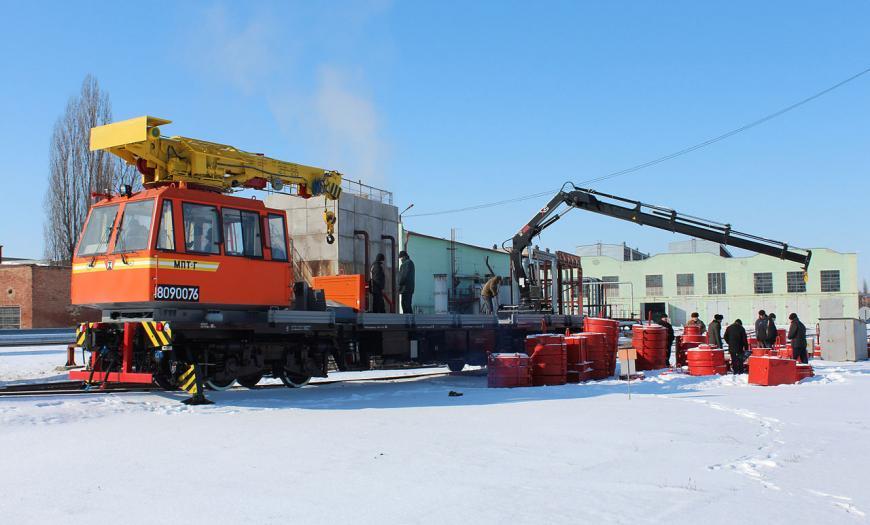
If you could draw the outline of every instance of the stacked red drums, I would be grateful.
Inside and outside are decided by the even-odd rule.
[[[532,371],[530,359],[528,355],[520,353],[495,353],[488,356],[488,370],[487,375],[488,387],[524,387],[531,386],[532,382]]]
[[[599,354],[593,355],[594,351],[593,349],[594,343],[588,346],[589,359],[595,363],[593,366],[593,379],[602,379],[610,377],[615,373],[616,358],[619,338],[619,322],[611,319],[586,317],[584,320],[584,333],[580,335],[589,335],[595,333],[603,334],[603,346]]]
[[[637,353],[636,366],[637,371],[654,370],[668,367],[666,362],[667,354],[667,332],[664,326],[649,324],[647,325],[634,325],[632,328],[633,335],[632,344]]]
[[[615,368],[615,351],[608,347],[605,334],[593,332],[585,332],[571,336],[585,339],[586,356],[589,379],[605,379],[613,375]]]
[[[723,375],[727,372],[727,366],[725,363],[725,357],[724,350],[706,344],[702,344],[687,351],[687,359],[690,375],[697,376],[712,375],[716,374]]]
[[[528,348],[530,338],[535,338],[536,342],[531,356],[532,376],[532,382],[533,386],[552,385],[561,385],[567,382],[567,350],[563,335],[540,334],[527,337],[526,344]]]
[[[572,335],[564,337],[567,351],[567,383],[578,383],[590,379],[593,370],[589,365],[593,364],[588,357],[588,338],[583,335]]]
[[[700,333],[700,327],[695,325],[684,326],[683,334],[676,340],[676,362],[677,366],[687,366],[687,351],[707,342],[707,336]]]

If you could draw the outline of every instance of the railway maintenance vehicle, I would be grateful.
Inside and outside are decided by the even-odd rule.
[[[281,161],[225,145],[183,137],[164,137],[160,130],[169,120],[145,116],[92,128],[90,149],[109,151],[139,169],[144,190],[135,193],[129,188],[96,196],[73,256],[71,304],[97,308],[102,311],[101,322],[80,324],[75,342],[90,354],[85,370],[72,371],[69,378],[94,383],[155,383],[167,389],[181,388],[202,397],[202,383],[212,389],[223,390],[236,383],[252,388],[266,375],[279,378],[288,387],[304,386],[312,376],[325,376],[331,356],[339,369],[367,366],[371,358],[447,363],[459,370],[466,361],[483,364],[499,338],[502,344],[521,349],[526,333],[540,331],[542,324],[553,330],[581,329],[581,317],[523,313],[506,319],[480,315],[375,314],[327,303],[323,293],[295,280],[285,212],[267,208],[262,201],[229,194],[243,188],[270,189],[303,198],[323,198],[325,202],[340,199],[342,176],[338,172]],[[326,242],[334,242],[335,214],[325,206]]]

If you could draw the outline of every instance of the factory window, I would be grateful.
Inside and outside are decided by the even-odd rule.
[[[162,206],[158,231],[158,235],[156,249],[175,251],[174,229],[172,203],[170,200],[164,200]]]
[[[114,252],[119,253],[148,249],[154,202],[153,198],[147,200],[127,203],[124,209],[120,226],[115,244]]]
[[[5,307],[0,307],[0,329],[20,329],[20,306],[7,306]]]
[[[607,297],[614,298],[619,296],[619,284],[614,284],[619,282],[619,276],[602,276],[601,281],[604,283],[615,283],[613,284],[604,284],[602,287]]]
[[[822,270],[820,274],[821,292],[840,292],[840,274],[839,270]]]
[[[663,275],[645,275],[646,283],[646,296],[663,296]]]
[[[262,239],[261,241],[259,214],[254,212],[226,208],[222,210],[223,215],[224,235],[224,246],[226,255],[232,255],[254,257],[262,257]]]
[[[772,273],[768,272],[762,273],[754,273],[754,290],[755,294],[768,294],[773,293],[773,280]]]
[[[220,254],[220,232],[217,209],[213,206],[188,203],[184,203],[182,208],[185,238],[185,248],[186,252]]]
[[[676,277],[677,291],[677,295],[694,295],[694,274],[688,273],[690,274],[677,274]]]
[[[281,261],[288,261],[287,253],[284,216],[271,214],[268,217],[269,236],[271,251],[271,256],[272,260]]]
[[[721,295],[726,294],[726,273],[708,273],[708,294],[713,295]]]
[[[804,272],[799,271],[795,272],[787,272],[787,293],[806,293],[806,283],[804,279]]]
[[[78,252],[78,256],[90,256],[104,253],[107,251],[109,242],[117,213],[118,204],[106,206],[94,207],[87,222],[87,225],[81,240]]]

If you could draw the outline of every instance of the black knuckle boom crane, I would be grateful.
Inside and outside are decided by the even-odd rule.
[[[521,310],[537,310],[541,308],[534,280],[526,271],[523,264],[523,252],[530,246],[532,239],[558,220],[569,210],[576,208],[652,227],[719,243],[802,264],[805,281],[812,251],[793,247],[785,243],[733,230],[730,224],[724,224],[679,213],[670,209],[592,190],[578,187],[569,181],[521,230],[514,235],[509,253],[512,270],[518,284],[520,303],[517,308]],[[568,207],[562,212],[557,212],[563,204]]]

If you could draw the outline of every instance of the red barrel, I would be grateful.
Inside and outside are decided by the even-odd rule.
[[[632,344],[637,353],[636,366],[637,371],[655,370],[667,367],[666,360],[667,332],[664,326],[649,324],[647,325],[633,325],[632,330],[633,333]]]
[[[593,363],[589,360],[587,347],[588,345],[588,338],[583,335],[576,334],[565,337],[565,341],[567,353],[567,382],[572,383],[578,383],[590,379],[592,370],[591,366]]]
[[[567,382],[567,351],[563,336],[557,335],[542,334],[537,336],[538,342],[531,357],[532,381],[533,386],[552,385],[561,385]]]
[[[701,334],[700,325],[686,325],[683,329],[683,336],[690,335],[695,335],[700,336]]]
[[[525,387],[532,385],[530,359],[528,355],[520,353],[494,353],[489,355],[488,360],[487,382],[489,388],[510,387]]]
[[[725,354],[724,350],[705,344],[687,351],[687,359],[690,375],[697,376],[712,375],[716,374],[723,375],[727,372],[727,366],[725,363]]]
[[[583,337],[586,341],[586,357],[588,362],[588,377],[591,379],[605,379],[612,376],[615,369],[615,351],[608,347],[605,334],[596,332],[584,332],[576,335],[576,337]]]
[[[584,332],[595,332],[605,334],[606,343],[614,352],[618,349],[619,329],[619,322],[611,319],[587,317],[584,320]]]
[[[707,336],[700,334],[700,327],[693,325],[684,327],[684,332],[677,342],[677,351],[676,360],[677,366],[687,366],[687,357],[686,352],[690,349],[707,343]]]

